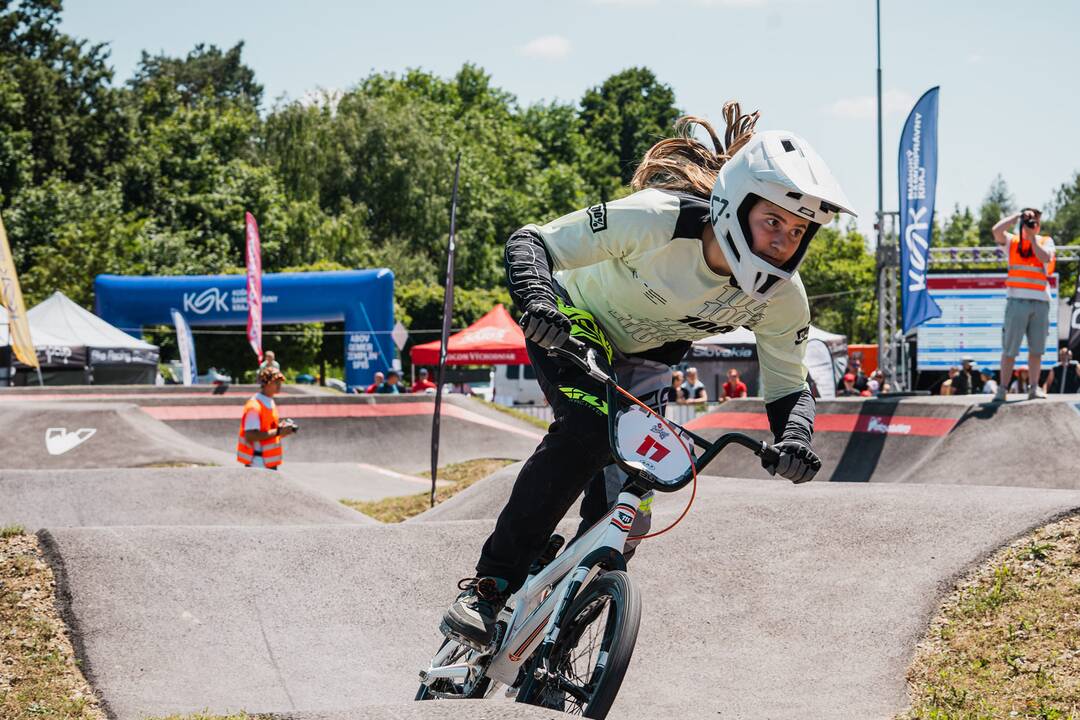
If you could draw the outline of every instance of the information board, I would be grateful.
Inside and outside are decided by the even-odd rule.
[[[942,311],[942,316],[919,326],[917,332],[917,370],[947,370],[952,366],[960,367],[963,356],[972,356],[975,368],[999,370],[1002,347],[1002,326],[1006,301],[1005,272],[932,274],[927,277],[928,290]],[[1056,274],[1050,278],[1050,294],[1049,333],[1043,360],[1043,367],[1051,367],[1057,362],[1058,278]],[[1016,367],[1026,366],[1028,350],[1026,337],[1016,361]]]

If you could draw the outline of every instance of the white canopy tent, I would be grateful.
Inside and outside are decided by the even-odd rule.
[[[130,336],[74,302],[59,291],[26,312],[31,336],[47,384],[153,384],[156,375],[159,353],[157,346]],[[9,345],[6,311],[3,316],[3,344]],[[15,363],[17,383],[27,368],[20,363]]]
[[[755,334],[749,329],[740,327],[730,332],[716,335],[695,342],[685,361],[699,368],[699,376],[710,390],[710,398],[718,397],[728,369],[732,367],[736,368],[747,385],[751,395],[759,394],[758,383],[758,360]],[[847,336],[827,332],[811,324],[807,344],[806,365],[817,388],[820,397],[831,398],[835,396],[836,378],[840,377],[846,368],[847,358]]]

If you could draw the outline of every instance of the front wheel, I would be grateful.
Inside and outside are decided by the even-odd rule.
[[[542,679],[535,678],[537,660],[530,661],[526,676],[518,695],[518,701],[592,718],[605,718],[619,690],[633,652],[640,622],[641,605],[640,594],[625,572],[613,571],[600,576],[592,582],[576,597],[569,610],[547,664],[552,674]]]

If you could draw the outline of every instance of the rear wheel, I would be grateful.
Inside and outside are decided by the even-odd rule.
[[[615,571],[602,575],[587,586],[571,605],[547,664],[552,674],[542,680],[535,677],[537,659],[531,660],[517,700],[589,718],[605,718],[619,690],[634,649],[640,621],[641,606],[640,595],[625,572]]]

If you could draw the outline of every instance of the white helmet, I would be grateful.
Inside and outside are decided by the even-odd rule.
[[[744,293],[757,300],[767,300],[786,281],[790,280],[804,258],[808,245],[819,227],[832,221],[836,213],[844,212],[855,215],[846,196],[822,159],[805,140],[787,131],[765,131],[757,133],[725,163],[720,171],[710,198],[710,217],[717,240],[733,273],[734,281]],[[783,266],[778,267],[753,253],[748,217],[751,208],[760,197],[811,221],[796,252]]]

